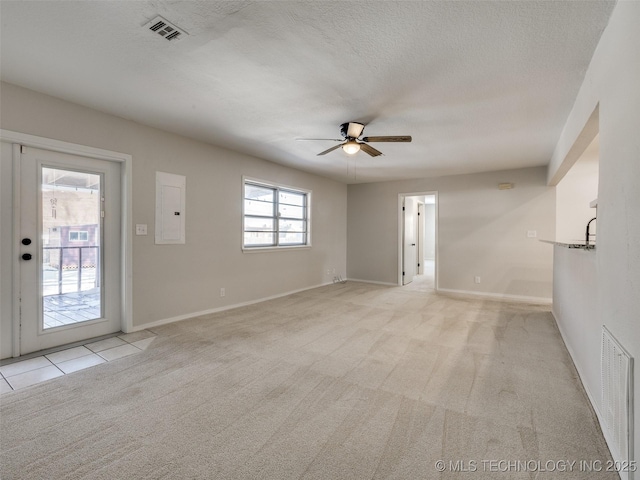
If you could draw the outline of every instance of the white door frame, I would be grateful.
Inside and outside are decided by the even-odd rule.
[[[132,220],[132,155],[31,135],[0,129],[0,141],[13,143],[13,172],[14,176],[13,185],[13,243],[12,247],[13,265],[13,304],[12,353],[13,357],[20,356],[20,336],[19,293],[15,282],[19,274],[19,270],[20,202],[19,196],[20,174],[20,145],[103,160],[121,163],[125,167],[121,169],[121,255],[121,328],[124,333],[133,331],[132,310],[132,240],[130,224]]]
[[[428,191],[424,192],[398,193],[398,200],[398,263],[397,261],[398,269],[397,284],[402,287],[403,255],[403,219],[404,217],[402,208],[405,197],[409,197],[431,195],[435,197],[435,257],[434,280],[435,290],[438,291],[438,278],[439,262],[438,258],[439,254],[438,241],[438,214],[439,208],[438,191]]]

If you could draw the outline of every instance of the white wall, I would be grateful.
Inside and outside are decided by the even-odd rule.
[[[597,138],[595,144],[588,148],[557,185],[556,190],[556,240],[569,243],[585,240],[585,228],[590,219],[596,216],[596,209],[590,207],[590,203],[597,198],[598,192],[599,164],[599,155]],[[597,222],[593,221],[590,227],[590,233],[596,233]]]
[[[346,185],[269,162],[185,138],[12,85],[3,83],[0,89],[2,108],[0,128],[129,154],[133,156],[133,223],[148,223],[150,236],[133,236],[133,326],[236,304],[330,282],[335,274],[346,275]],[[241,253],[241,204],[243,175],[305,189],[312,190],[312,248],[263,253]],[[187,216],[186,245],[155,245],[153,236],[155,215],[155,171],[185,175],[187,179]],[[10,201],[11,195],[2,189],[2,203]],[[226,296],[222,299],[218,293],[221,287],[226,287]],[[8,233],[3,228],[3,246]],[[2,324],[7,323],[3,312]]]
[[[600,337],[600,325],[604,324],[636,359],[640,359],[640,134],[640,56],[640,2],[620,1],[616,6],[595,52],[572,110],[568,118],[550,164],[548,175],[550,181],[563,168],[562,164],[593,111],[599,104],[599,132],[600,152],[598,202],[598,235],[595,255],[598,280],[597,307],[598,321],[593,325],[584,324],[582,328],[596,330],[588,335],[589,341],[582,343],[572,336],[566,342],[575,344],[577,352],[574,359],[586,388],[592,392],[596,410],[600,411],[600,378],[599,363],[580,360],[585,356],[591,358],[600,356],[600,346],[594,339]],[[635,368],[635,461],[640,460],[640,368]],[[563,301],[562,295],[572,295],[568,286],[557,294],[554,303]],[[558,324],[564,324],[566,319],[559,317]]]
[[[489,294],[550,299],[552,294],[552,247],[533,238],[527,238],[527,231],[536,230],[539,238],[553,239],[555,234],[555,190],[546,186],[546,168],[540,167],[469,175],[461,175],[401,181],[348,185],[348,225],[347,270],[349,278],[394,284],[398,283],[398,195],[402,193],[438,191],[438,276],[440,289]],[[498,190],[498,183],[515,182],[515,188],[511,190]],[[482,284],[474,284],[475,275],[481,276]]]
[[[584,348],[585,345],[599,345],[601,325],[597,310],[598,278],[596,260],[596,250],[572,249],[561,246],[554,246],[553,307],[553,315],[562,321],[558,323],[567,347],[571,354],[575,364],[584,372],[599,372],[600,364],[600,354],[594,355],[592,350]],[[590,396],[599,396],[599,391],[590,391]]]

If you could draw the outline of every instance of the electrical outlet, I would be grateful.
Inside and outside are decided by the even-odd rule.
[[[145,224],[136,224],[136,235],[147,235],[147,225]]]
[[[480,276],[476,276],[474,277],[474,281],[476,284],[480,284],[481,282],[481,278]]]
[[[530,238],[536,238],[537,236],[537,231],[535,230],[528,230],[527,233],[527,237]]]
[[[226,293],[224,286],[223,288],[220,288],[220,297],[225,297]]]

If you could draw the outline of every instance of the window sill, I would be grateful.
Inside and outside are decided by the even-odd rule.
[[[242,247],[243,253],[252,253],[271,252],[275,252],[289,250],[306,249],[310,249],[312,245],[293,245],[291,246],[267,247]]]

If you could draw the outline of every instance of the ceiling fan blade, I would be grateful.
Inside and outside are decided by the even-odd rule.
[[[299,141],[331,141],[342,142],[345,140],[343,139],[336,139],[318,138],[297,138],[294,140]]]
[[[382,155],[382,152],[381,152],[376,149],[365,143],[359,143],[360,145],[361,150],[373,157],[377,156]]]
[[[318,154],[317,155],[317,156],[324,155],[333,151],[341,147],[343,145],[341,144],[334,146]]]
[[[412,142],[412,136],[371,136],[362,138],[362,141],[367,142]]]

